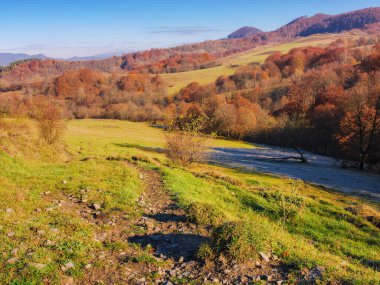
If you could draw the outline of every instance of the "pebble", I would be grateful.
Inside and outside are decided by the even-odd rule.
[[[62,180],[63,185],[64,184],[67,184],[67,181],[66,180]]]
[[[32,263],[29,265],[37,269],[42,270],[44,268],[45,268],[46,265],[45,264],[37,263]]]
[[[93,207],[95,210],[100,210],[101,208],[100,204],[96,203],[95,204],[94,202]]]
[[[8,237],[12,237],[16,235],[15,234],[14,232],[8,232],[7,235]]]
[[[68,262],[62,266],[61,267],[62,271],[66,271],[75,267],[74,263],[70,261],[71,262]]]
[[[181,256],[178,261],[180,263],[184,262],[184,258],[185,257]]]
[[[264,253],[263,252],[259,252],[259,254],[263,261],[268,262],[270,261],[268,256]]]
[[[15,264],[18,260],[18,258],[14,257],[7,260],[8,265],[9,264]]]
[[[86,264],[85,267],[85,269],[91,269],[92,268],[92,264]]]
[[[9,214],[10,213],[14,213],[14,210],[10,208],[6,208],[5,212]]]

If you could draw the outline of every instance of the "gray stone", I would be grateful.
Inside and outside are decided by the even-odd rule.
[[[100,210],[101,209],[101,205],[97,203],[95,203],[94,202],[93,207],[95,210]]]
[[[270,261],[268,256],[264,253],[263,252],[259,252],[259,254],[263,261],[268,262]]]
[[[66,271],[75,267],[74,263],[70,261],[71,262],[68,262],[62,266],[61,267],[62,271]]]
[[[15,264],[18,260],[18,258],[14,257],[12,258],[11,258],[7,260],[7,264]]]
[[[31,266],[39,270],[41,270],[46,267],[46,265],[41,263],[30,263],[30,267]]]

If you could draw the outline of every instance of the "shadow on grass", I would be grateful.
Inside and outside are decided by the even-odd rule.
[[[157,255],[163,255],[168,258],[172,258],[175,260],[179,260],[181,256],[186,261],[193,260],[196,258],[196,254],[201,244],[209,241],[209,238],[200,235],[192,234],[171,233],[169,234],[156,234],[136,236],[128,238],[129,242],[140,244],[143,248],[149,245],[154,248]]]
[[[162,213],[158,213],[156,214],[152,214],[144,215],[147,217],[155,220],[159,222],[165,222],[163,223],[172,222],[183,222],[183,223],[187,222],[187,219],[185,215],[181,215]]]
[[[147,151],[159,153],[164,153],[165,151],[165,149],[157,147],[156,148],[152,147],[147,147],[141,146],[137,144],[123,143],[124,144],[117,143],[113,144],[116,146],[128,148],[136,148],[145,151]]]

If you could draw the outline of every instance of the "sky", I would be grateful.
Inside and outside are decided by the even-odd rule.
[[[254,26],[265,31],[273,30],[291,21],[296,17],[318,13],[336,14],[368,7],[380,7],[380,0],[195,0],[12,0],[0,0],[0,53],[5,52],[35,54],[41,53],[51,57],[65,58],[75,56],[89,56],[97,54],[135,51],[152,48],[166,47],[212,39],[224,38],[230,33],[243,26]]]

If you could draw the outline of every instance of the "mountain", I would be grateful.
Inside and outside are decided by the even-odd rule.
[[[335,15],[319,14],[309,17],[305,16],[297,18],[289,23],[272,32],[262,33],[262,35],[272,36],[270,38],[285,38],[301,36],[308,36],[314,34],[333,33],[337,33],[354,29],[362,29],[368,25],[380,22],[380,7],[373,7],[341,14]],[[248,27],[242,27],[228,36],[234,35],[234,38],[243,38],[252,35],[246,32]]]
[[[26,59],[30,59],[34,58],[41,59],[45,59],[49,58],[42,54],[30,55],[22,53],[0,53],[0,66],[5,66],[13,62]]]
[[[81,56],[75,56],[70,58],[66,58],[63,60],[70,61],[82,61],[99,60],[106,59],[115,56],[120,56],[125,52],[118,51],[120,52],[113,52],[98,54],[91,56],[85,56],[79,57]]]
[[[310,26],[299,33],[300,36],[307,36],[312,34],[321,33],[337,33],[348,30],[364,28],[367,25],[376,23],[380,22],[380,8],[370,8],[366,9],[360,10],[329,17],[321,21]]]
[[[273,32],[274,33],[278,36],[281,37],[293,37],[297,36],[303,31],[307,28],[328,18],[332,16],[325,14],[316,14],[315,16],[309,17],[306,16],[300,17],[281,27]]]
[[[245,26],[237,30],[229,35],[228,36],[229,39],[236,38],[242,38],[247,37],[252,35],[256,35],[262,33],[263,31],[254,27]]]

